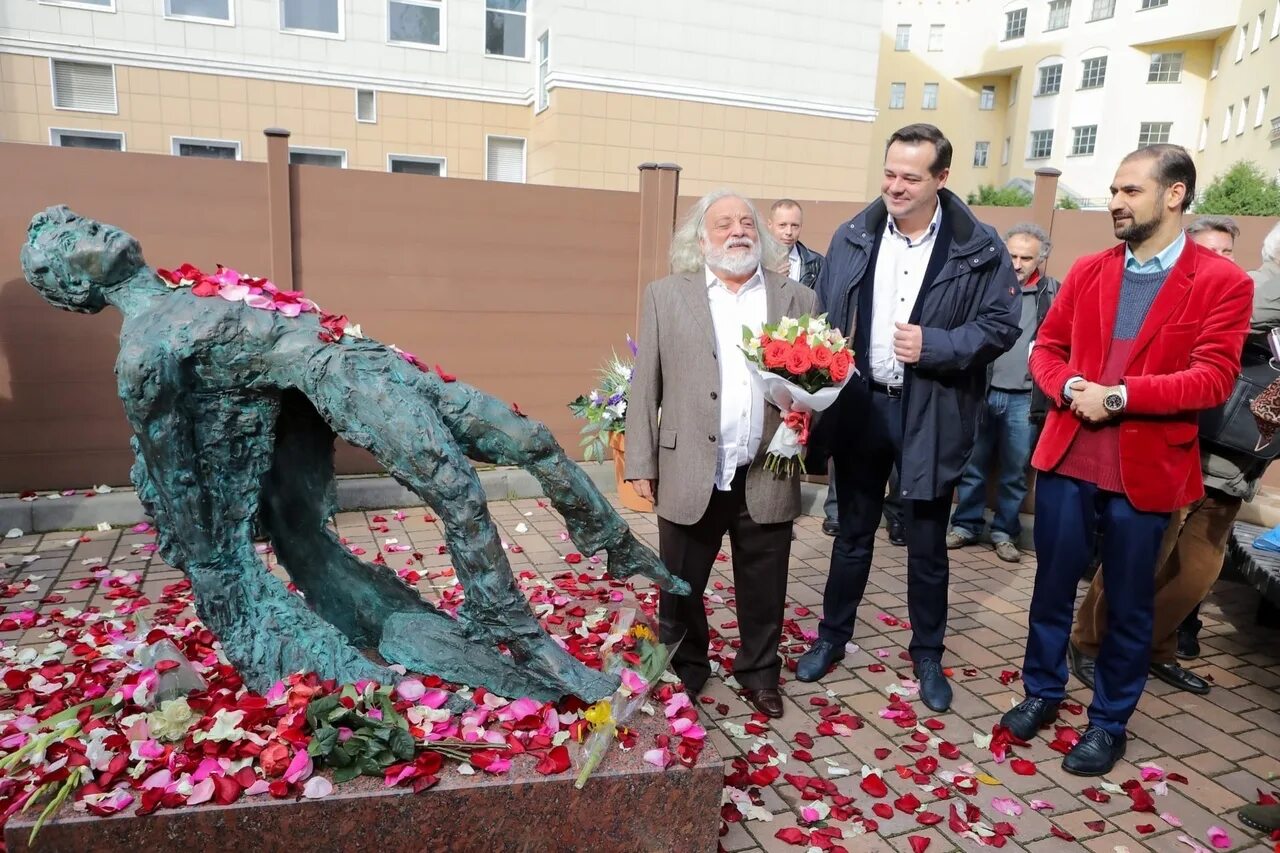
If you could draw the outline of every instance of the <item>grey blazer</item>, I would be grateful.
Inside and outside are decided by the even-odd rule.
[[[677,524],[695,524],[707,509],[714,486],[720,424],[720,373],[717,358],[745,358],[741,351],[718,354],[704,272],[673,275],[648,284],[643,299],[639,329],[638,352],[626,413],[625,479],[657,479],[655,511],[660,517]],[[777,409],[766,402],[761,444],[747,474],[746,499],[751,519],[761,524],[791,521],[800,514],[800,485],[798,476],[781,479],[763,468],[767,447],[781,420]],[[783,316],[798,318],[815,310],[815,295],[811,290],[771,271],[764,271],[768,322],[775,323]]]

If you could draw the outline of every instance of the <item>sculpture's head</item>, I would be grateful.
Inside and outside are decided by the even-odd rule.
[[[56,206],[36,214],[29,225],[27,239],[21,251],[21,262],[26,279],[52,304],[67,310],[95,314],[106,306],[105,290],[126,281],[145,267],[140,246],[132,236],[116,228],[79,215],[65,206]]]

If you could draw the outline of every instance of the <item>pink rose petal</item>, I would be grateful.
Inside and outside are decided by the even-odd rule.
[[[1211,826],[1207,832],[1207,837],[1214,847],[1220,849],[1227,849],[1231,847],[1232,843],[1228,834],[1221,826]]]
[[[1174,815],[1168,812],[1162,812],[1160,815],[1161,819],[1163,820],[1171,826],[1176,827],[1180,827],[1183,825],[1181,820]]]
[[[194,785],[192,791],[187,800],[187,805],[198,805],[207,802],[211,800],[215,791],[215,785],[212,777],[206,777],[204,780]]]
[[[660,768],[664,768],[668,766],[671,760],[669,753],[665,749],[655,748],[644,753],[643,758],[644,761]]]
[[[299,750],[295,755],[284,775],[286,781],[292,783],[301,781],[309,777],[313,771],[313,763],[309,754],[304,750]]]
[[[1022,806],[1014,799],[1007,797],[994,797],[992,800],[992,807],[997,811],[1005,815],[1015,817],[1021,815],[1023,811]]]
[[[1055,809],[1055,806],[1050,802],[1039,799],[1031,799],[1028,804],[1033,811],[1050,811]]]

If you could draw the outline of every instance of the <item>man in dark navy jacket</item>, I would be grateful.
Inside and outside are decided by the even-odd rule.
[[[859,376],[849,382],[836,405],[820,420],[814,441],[834,458],[840,525],[833,549],[818,640],[798,663],[797,678],[815,682],[844,656],[870,570],[873,545],[891,467],[897,462],[908,557],[908,611],[913,633],[910,650],[923,702],[934,711],[948,710],[953,692],[941,668],[947,612],[949,565],[945,541],[953,489],[971,453],[987,389],[987,364],[1014,345],[1020,335],[1019,283],[997,231],[979,222],[956,195],[945,189],[953,148],[937,127],[914,123],[893,133],[886,148],[881,197],[836,231],[817,288],[819,305],[833,325],[851,334]]]

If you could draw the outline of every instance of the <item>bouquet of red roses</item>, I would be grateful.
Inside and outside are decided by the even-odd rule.
[[[834,403],[854,369],[852,352],[846,339],[828,324],[824,313],[816,317],[804,316],[798,319],[782,317],[776,325],[765,324],[759,331],[744,326],[744,342],[742,348],[753,369],[753,380],[765,398],[783,413],[783,422],[769,444],[766,467],[789,477],[802,470],[812,413],[824,411]]]

